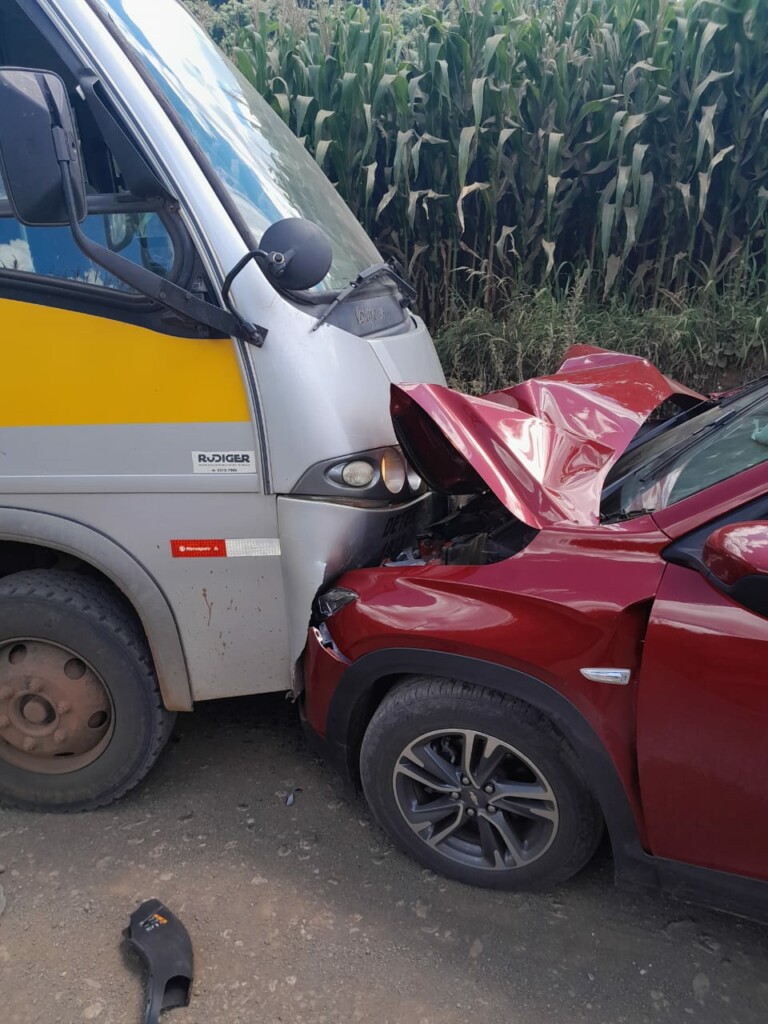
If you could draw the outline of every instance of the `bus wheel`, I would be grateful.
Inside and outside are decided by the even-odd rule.
[[[0,579],[0,801],[3,805],[50,811],[75,811],[95,808],[113,802],[137,784],[153,765],[168,738],[175,716],[164,708],[147,643],[130,607],[104,583],[74,572],[32,569]]]

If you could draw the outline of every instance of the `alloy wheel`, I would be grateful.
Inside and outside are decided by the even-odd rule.
[[[441,855],[464,866],[505,871],[529,865],[544,855],[558,834],[559,816],[555,795],[543,772],[519,750],[497,738],[478,731],[456,729],[430,732],[409,743],[397,759],[392,780],[395,797],[400,814],[417,836]]]

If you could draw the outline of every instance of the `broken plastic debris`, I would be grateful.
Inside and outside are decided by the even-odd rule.
[[[124,933],[129,944],[139,955],[148,969],[147,996],[144,1024],[157,1024],[161,1011],[188,1005],[190,997],[193,977],[193,954],[191,941],[183,924],[163,903],[156,899],[146,901],[131,915],[129,927]]]
[[[301,787],[296,787],[286,796],[285,801],[285,806],[291,806],[295,804],[296,795],[302,791]]]

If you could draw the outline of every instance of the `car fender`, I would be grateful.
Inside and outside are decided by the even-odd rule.
[[[331,700],[326,725],[326,748],[329,756],[349,779],[357,776],[357,755],[362,736],[373,712],[390,687],[405,676],[429,676],[459,680],[499,691],[523,701],[542,712],[555,724],[575,750],[587,781],[601,808],[611,840],[617,876],[642,884],[657,885],[654,868],[644,852],[641,840],[644,825],[636,816],[612,759],[587,719],[570,701],[551,686],[524,672],[475,658],[427,649],[387,648],[362,656],[344,672]]]

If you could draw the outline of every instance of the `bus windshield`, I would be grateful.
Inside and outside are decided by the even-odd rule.
[[[322,287],[333,289],[343,288],[363,270],[381,260],[377,250],[315,161],[274,111],[223,54],[178,0],[96,0],[169,100],[236,203],[257,243],[267,226],[285,217],[304,217],[323,228],[333,248],[333,263]]]

